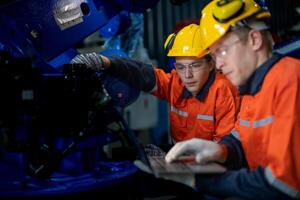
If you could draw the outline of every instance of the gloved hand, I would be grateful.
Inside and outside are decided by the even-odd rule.
[[[104,70],[104,62],[101,55],[98,54],[94,52],[93,53],[79,54],[72,59],[70,63],[73,64],[84,64],[89,68],[93,69],[94,70]]]
[[[171,149],[167,154],[165,158],[167,162],[171,162],[177,159],[181,156],[187,154],[191,154],[195,156],[195,161],[198,163],[206,163],[211,161],[224,162],[226,161],[227,157],[227,148],[224,146],[208,140],[204,140],[199,138],[193,138],[193,139],[181,142],[180,142],[175,145]]]
[[[155,177],[157,178],[161,178],[163,179],[172,181],[177,182],[184,184],[193,188],[195,188],[195,174],[191,173],[192,174],[182,173],[175,173],[173,174],[160,174]],[[141,161],[139,160],[135,160],[134,163],[135,166],[141,170],[149,174],[153,174],[151,169]]]
[[[154,157],[165,157],[166,153],[160,148],[157,146],[153,144],[146,144],[148,145],[144,146],[144,148],[146,155]]]

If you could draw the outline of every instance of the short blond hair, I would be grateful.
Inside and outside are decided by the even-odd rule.
[[[260,32],[262,36],[263,42],[266,46],[269,51],[272,51],[274,44],[274,42],[271,33],[267,30],[257,30],[248,26],[244,26],[232,31],[233,33],[237,35],[242,42],[246,42],[248,37],[248,32],[249,34],[250,30],[255,30]]]

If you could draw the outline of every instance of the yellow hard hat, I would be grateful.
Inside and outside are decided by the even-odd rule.
[[[173,57],[182,56],[186,56],[201,57],[209,53],[204,48],[202,40],[200,36],[200,32],[199,25],[193,24],[189,24],[191,25],[186,26],[180,30],[177,34],[173,33],[169,35],[165,42],[164,47],[167,51],[167,56]]]
[[[242,23],[242,21],[250,18],[258,20],[269,18],[271,15],[269,11],[261,7],[253,0],[212,0],[202,11],[202,15],[200,21],[200,27],[202,38],[205,48],[209,47],[220,38],[233,27],[234,27]]]

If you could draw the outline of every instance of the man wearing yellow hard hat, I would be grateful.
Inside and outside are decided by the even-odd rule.
[[[300,199],[300,112],[300,60],[290,57],[280,55],[272,52],[273,42],[264,20],[270,17],[270,13],[251,0],[216,0],[211,2],[203,9],[200,24],[200,28],[205,48],[209,50],[216,63],[216,67],[235,85],[239,87],[240,93],[243,97],[239,115],[234,129],[229,136],[225,136],[218,144],[206,140],[194,139],[178,143],[166,154],[166,161],[171,162],[186,152],[194,154],[198,163],[215,161],[222,163],[229,169],[222,175],[200,176],[189,175],[182,178],[164,177],[181,182],[196,188],[201,192],[222,197],[228,197],[232,196],[244,199]]]
[[[200,138],[210,140],[218,141],[233,128],[239,106],[239,98],[237,89],[220,73],[216,73],[214,63],[211,58],[203,48],[200,36],[199,26],[194,23],[183,28],[176,34],[171,34],[166,41],[165,47],[168,51],[168,56],[175,57],[174,69],[169,73],[166,73],[161,69],[137,61],[115,57],[108,58],[95,53],[78,55],[71,61],[74,63],[84,63],[89,67],[99,69],[105,69],[108,74],[116,76],[127,81],[142,90],[148,92],[168,102],[170,107],[170,113],[169,111],[171,133],[173,141],[177,142],[193,138]]]

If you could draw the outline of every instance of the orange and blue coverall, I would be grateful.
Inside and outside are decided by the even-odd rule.
[[[239,169],[230,171],[220,176],[205,177],[201,176],[197,177],[197,188],[207,193],[223,196],[236,196],[248,199],[287,199],[300,197],[300,60],[289,57],[283,57],[278,54],[274,54],[272,58],[257,69],[244,86],[240,88],[240,92],[243,96],[240,110],[234,131],[229,135],[223,138],[220,143],[227,145],[229,152],[226,164],[229,169]]]
[[[184,86],[175,69],[169,73],[165,73],[162,69],[159,69],[147,64],[132,60],[122,58],[112,57],[111,59],[111,67],[106,71],[122,79],[125,79],[134,86],[146,92],[151,92],[156,84],[157,88],[152,94],[168,102],[170,107],[170,122],[172,138],[176,141],[174,142],[185,140],[196,137],[205,139],[218,141],[233,129],[236,118],[240,99],[237,90],[221,73],[211,72],[207,81],[197,96],[193,97],[190,93]]]

